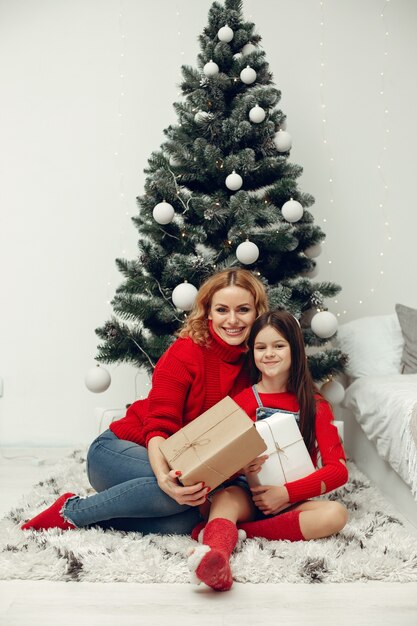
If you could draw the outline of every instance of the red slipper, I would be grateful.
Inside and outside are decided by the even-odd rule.
[[[65,519],[62,515],[62,510],[67,500],[76,494],[71,493],[65,493],[58,498],[51,506],[43,511],[33,518],[22,525],[21,529],[25,530],[29,529],[40,530],[45,530],[51,528],[59,528],[63,530],[73,529],[76,528],[73,524]]]

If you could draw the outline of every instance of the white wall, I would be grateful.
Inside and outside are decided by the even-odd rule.
[[[119,255],[130,259],[136,255],[137,232],[129,219],[136,212],[135,197],[142,193],[147,158],[163,141],[163,128],[176,119],[171,105],[177,98],[181,63],[194,64],[199,50],[197,37],[206,23],[211,0],[155,0],[151,3],[132,0],[3,0],[0,4],[0,136],[1,277],[0,375],[4,380],[4,395],[0,400],[0,445],[69,445],[89,442],[98,431],[93,408],[119,406],[135,399],[135,371],[128,366],[110,367],[113,383],[102,396],[88,392],[82,379],[93,363],[98,341],[93,330],[111,315],[109,301],[121,279],[113,262]],[[392,312],[396,301],[417,307],[413,275],[416,226],[415,146],[417,138],[415,73],[417,4],[412,0],[244,0],[245,16],[257,24],[277,86],[282,90],[281,107],[288,116],[288,129],[294,138],[291,160],[305,167],[299,186],[315,196],[314,216],[327,235],[318,278],[334,280],[344,286],[337,303],[327,303],[342,321],[368,314]]]

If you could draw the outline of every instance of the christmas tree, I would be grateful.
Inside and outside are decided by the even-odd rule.
[[[196,289],[212,272],[231,266],[246,267],[261,279],[267,288],[271,308],[287,309],[300,321],[307,346],[315,347],[309,357],[309,365],[315,381],[324,380],[344,369],[344,354],[325,345],[337,328],[336,318],[325,309],[324,300],[340,292],[339,286],[329,282],[314,282],[309,276],[314,270],[321,243],[325,237],[308,210],[314,203],[313,197],[299,190],[296,182],[303,169],[289,162],[291,138],[286,129],[285,116],[278,106],[281,93],[275,86],[254,24],[243,20],[241,0],[225,0],[224,6],[215,2],[209,11],[208,24],[199,38],[201,50],[198,56],[198,69],[183,65],[182,100],[174,104],[179,122],[163,130],[167,140],[148,159],[144,195],[137,198],[140,213],[132,219],[140,235],[138,257],[132,260],[117,259],[116,263],[125,280],[119,287],[112,302],[115,315],[95,332],[102,339],[97,359],[102,362],[130,362],[151,372],[158,359],[173,341],[192,304]]]

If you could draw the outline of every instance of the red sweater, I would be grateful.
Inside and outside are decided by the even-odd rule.
[[[313,465],[317,467],[319,453],[321,458],[321,467],[311,474],[303,478],[285,484],[289,495],[289,501],[293,503],[321,495],[322,481],[325,485],[326,493],[346,483],[348,478],[348,472],[345,464],[340,462],[340,459],[347,460],[336,427],[333,423],[333,415],[329,404],[322,397],[316,396],[316,409],[315,430],[317,447],[312,456]],[[299,411],[298,401],[293,393],[283,393],[259,394],[263,405],[268,407],[292,411]],[[252,419],[256,420],[257,401],[251,387],[236,395],[234,399],[246,412]]]
[[[228,395],[235,395],[249,385],[246,362],[246,348],[239,346],[232,346],[223,341],[209,325],[211,340],[208,346],[200,346],[189,338],[178,338],[162,356],[155,367],[152,379],[152,388],[147,398],[133,403],[129,408],[125,417],[111,424],[110,429],[121,439],[132,441],[141,445],[148,445],[149,440],[157,435],[167,438]]]

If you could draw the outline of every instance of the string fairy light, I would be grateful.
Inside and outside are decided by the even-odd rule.
[[[119,48],[118,57],[118,75],[119,91],[117,111],[117,134],[116,147],[114,155],[119,183],[119,202],[120,214],[124,214],[129,219],[129,226],[131,216],[125,190],[125,161],[124,157],[125,129],[125,122],[124,118],[126,93],[126,52],[127,36],[125,30],[124,0],[120,0],[118,12]],[[126,237],[125,223],[123,223],[119,235],[119,243],[121,250],[118,256],[124,257],[127,251],[123,247]],[[108,278],[107,283],[107,304],[111,309],[111,303],[114,293],[114,286],[112,281]]]
[[[126,162],[124,149],[125,135],[125,103],[127,92],[126,86],[127,50],[127,43],[128,39],[126,32],[125,4],[124,0],[119,0],[118,15],[119,44],[118,61],[118,67],[119,91],[117,113],[117,136],[116,147],[113,154],[119,179],[119,206],[121,210],[129,220],[129,227],[132,214],[129,208],[130,202],[126,199],[125,184],[125,168]],[[150,384],[149,376],[140,368],[135,378],[135,397],[143,397],[147,395]],[[110,308],[114,292],[114,284],[109,277],[106,282],[107,304]],[[147,358],[151,367],[155,367],[153,361],[143,348],[136,341],[134,337],[129,337],[137,347]],[[177,36],[181,46],[182,31],[180,26],[182,22],[180,10],[176,10],[176,16],[178,21]],[[187,210],[191,197],[184,202],[174,176],[174,180],[179,198],[184,207],[184,214]],[[126,241],[126,228],[124,224],[119,235],[121,241]],[[185,50],[181,48],[180,53],[181,61],[180,66],[182,65],[185,54]],[[118,256],[126,257],[126,249],[122,249]],[[181,232],[182,239],[187,236],[187,232]],[[184,95],[179,90],[178,96]],[[176,318],[180,323],[182,319]]]
[[[319,81],[321,131],[322,142],[325,148],[327,162],[328,164],[328,174],[329,194],[328,201],[331,209],[330,214],[333,214],[334,204],[335,204],[334,195],[334,177],[335,157],[329,139],[327,122],[328,120],[326,92],[326,72],[327,68],[326,55],[326,33],[325,10],[325,4],[324,0],[320,0],[319,4],[320,8],[319,15],[320,15],[319,44],[320,53],[319,54],[320,76]],[[327,218],[325,215],[322,220],[323,224],[327,224]],[[328,258],[328,265],[332,267],[332,260]],[[340,317],[340,312],[337,312],[335,316]],[[336,300],[333,303],[338,304]]]
[[[177,8],[176,10],[177,28],[177,33],[178,41],[180,45],[180,53],[181,61],[180,65],[184,64],[183,63],[183,58],[185,55],[185,51],[183,48],[181,38],[182,40],[182,33],[181,29],[182,19],[181,11]],[[183,94],[181,90],[180,89],[177,93],[178,98],[179,97],[183,96]],[[180,81],[182,81],[182,77],[180,74]]]
[[[118,13],[119,47],[117,69],[118,67],[118,78],[119,90],[117,112],[117,132],[116,147],[113,154],[119,183],[119,203],[120,213],[127,217],[130,227],[130,223],[132,215],[129,209],[130,202],[126,199],[125,184],[125,169],[126,163],[124,146],[125,142],[125,103],[127,91],[126,84],[127,59],[126,48],[128,39],[125,30],[125,21],[124,0],[120,0],[119,4]],[[140,367],[134,378],[135,398],[147,396],[151,385],[149,375]],[[127,252],[123,245],[126,240],[126,226],[124,222],[119,233],[119,244],[121,250],[117,256],[124,258]],[[133,332],[129,330],[129,338],[146,357],[151,367],[155,367],[155,364],[143,348],[137,342],[131,333]],[[112,280],[107,279],[107,304],[111,309],[111,304],[114,293],[114,286]]]
[[[376,259],[376,274],[371,287],[367,288],[365,294],[358,298],[357,303],[361,306],[365,304],[370,297],[374,296],[383,283],[388,247],[392,241],[392,235],[390,227],[389,210],[389,188],[385,166],[385,158],[389,150],[389,139],[391,130],[389,124],[389,109],[387,105],[386,90],[387,60],[389,56],[390,31],[386,19],[386,10],[390,4],[390,0],[384,0],[383,8],[379,12],[378,19],[382,25],[382,35],[384,39],[383,52],[380,68],[378,68],[380,105],[384,121],[384,131],[381,135],[383,140],[376,166],[381,184],[377,208],[383,224],[383,233]],[[327,123],[328,119],[326,97],[326,41],[325,0],[320,0],[320,39],[319,43],[320,55],[320,84],[321,128],[322,142],[326,149],[328,164],[329,201],[330,209],[334,209],[334,171],[335,161],[329,139]],[[337,316],[345,315],[349,312],[343,308],[336,313]],[[334,299],[334,304],[339,306],[340,300]],[[332,260],[328,259],[328,265],[332,267]],[[323,223],[327,223],[327,218],[323,217]]]
[[[385,0],[383,8],[380,14],[380,18],[382,26],[382,35],[384,39],[382,63],[381,61],[380,80],[381,109],[383,112],[384,124],[385,128],[383,144],[380,150],[377,167],[382,189],[382,198],[379,204],[380,213],[384,223],[383,248],[379,254],[380,259],[379,270],[379,279],[375,286],[379,287],[385,272],[385,253],[392,240],[389,216],[389,187],[384,165],[385,160],[389,147],[389,138],[391,130],[389,123],[389,110],[386,95],[386,84],[385,79],[387,72],[387,57],[389,57],[390,31],[386,19],[385,13],[390,4],[390,0]],[[371,292],[375,294],[375,287],[372,286]]]

